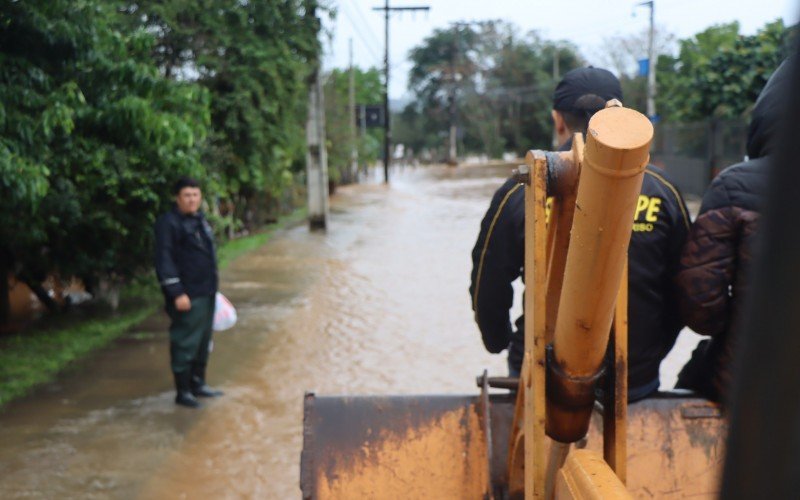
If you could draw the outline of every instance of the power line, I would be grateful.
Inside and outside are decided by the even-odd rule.
[[[342,9],[341,10],[347,18],[360,41],[374,59],[376,65],[380,65],[380,57],[376,51],[375,53],[375,46],[379,44],[367,40],[360,28],[360,25],[354,21],[350,14],[348,10],[344,8],[344,4],[341,4]]]
[[[367,27],[367,31],[371,37],[376,47],[380,45],[380,40],[373,30],[371,25],[361,10],[361,9],[356,0],[352,0],[351,3],[354,8],[354,10],[363,23]]]

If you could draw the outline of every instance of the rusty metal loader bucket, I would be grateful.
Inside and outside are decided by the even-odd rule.
[[[318,397],[310,393],[305,396],[301,484],[303,498],[320,499],[384,498],[422,499],[427,498],[502,499],[508,494],[507,453],[515,402],[511,395],[482,392],[479,396],[444,395],[377,397]],[[718,479],[724,453],[725,424],[716,406],[691,396],[668,393],[630,405],[627,435],[628,489],[635,498],[714,498],[718,490]],[[603,415],[595,410],[585,447],[602,454]]]
[[[390,499],[395,498],[489,498],[492,481],[492,462],[490,417],[486,413],[492,408],[507,413],[506,421],[495,432],[503,433],[502,438],[493,440],[503,448],[494,462],[504,468],[508,425],[513,411],[513,399],[503,395],[492,396],[493,404],[489,405],[479,396],[448,395],[377,397],[318,397],[307,393],[304,404],[304,440],[301,461],[301,486],[303,498],[325,499],[374,498]],[[495,467],[495,476],[504,473]]]

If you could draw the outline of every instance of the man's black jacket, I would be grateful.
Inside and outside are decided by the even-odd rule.
[[[180,213],[176,206],[173,209],[159,217],[155,225],[155,263],[156,271],[165,299],[168,303],[184,293],[191,298],[207,296],[212,296],[217,292],[218,281],[215,250],[212,231],[202,212],[191,215]]]
[[[672,281],[677,269],[682,247],[688,233],[690,222],[684,200],[662,170],[650,165],[646,171],[637,206],[629,250],[629,392],[631,401],[644,397],[659,388],[659,364],[672,347],[682,326]],[[472,255],[473,265],[470,290],[473,310],[487,351],[497,353],[508,347],[509,362],[516,370],[520,368],[524,351],[523,317],[517,318],[515,330],[512,326],[509,313],[513,300],[512,282],[522,275],[524,259],[524,188],[512,178],[496,191],[483,221]]]

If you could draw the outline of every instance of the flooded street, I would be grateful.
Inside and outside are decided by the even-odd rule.
[[[222,290],[238,308],[239,322],[233,330],[216,334],[208,380],[225,391],[225,396],[196,412],[175,406],[169,369],[165,314],[158,314],[108,348],[74,366],[58,380],[0,411],[0,498],[298,498],[303,395],[306,390],[322,394],[476,393],[475,378],[485,367],[493,374],[505,374],[505,357],[486,354],[473,321],[468,292],[471,250],[491,195],[510,172],[510,165],[491,167],[436,168],[396,170],[390,187],[368,184],[341,188],[333,199],[328,233],[310,233],[304,225],[278,233],[268,244],[232,264],[222,275]],[[664,385],[669,388],[695,340],[690,335],[680,338],[680,353],[665,363]]]

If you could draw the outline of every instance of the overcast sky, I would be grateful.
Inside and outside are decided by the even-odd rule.
[[[631,0],[432,0],[391,0],[390,6],[431,6],[429,13],[393,13],[390,22],[390,98],[397,99],[406,96],[407,75],[410,68],[407,58],[410,49],[418,45],[437,28],[446,28],[453,22],[499,19],[513,23],[524,33],[535,29],[544,39],[567,39],[577,45],[583,57],[591,63],[599,63],[604,38],[616,35],[637,34],[648,27],[649,8],[636,6],[637,1]],[[751,34],[768,22],[782,17],[788,25],[797,22],[800,6],[799,0],[655,0],[655,23],[680,38],[689,37],[711,25],[739,20],[744,34]],[[384,36],[383,13],[371,9],[385,5],[382,0],[334,0],[333,4],[338,10],[337,19],[325,23],[333,38],[325,40],[325,69],[348,67],[348,40],[353,39],[354,62],[359,67],[383,66]]]

